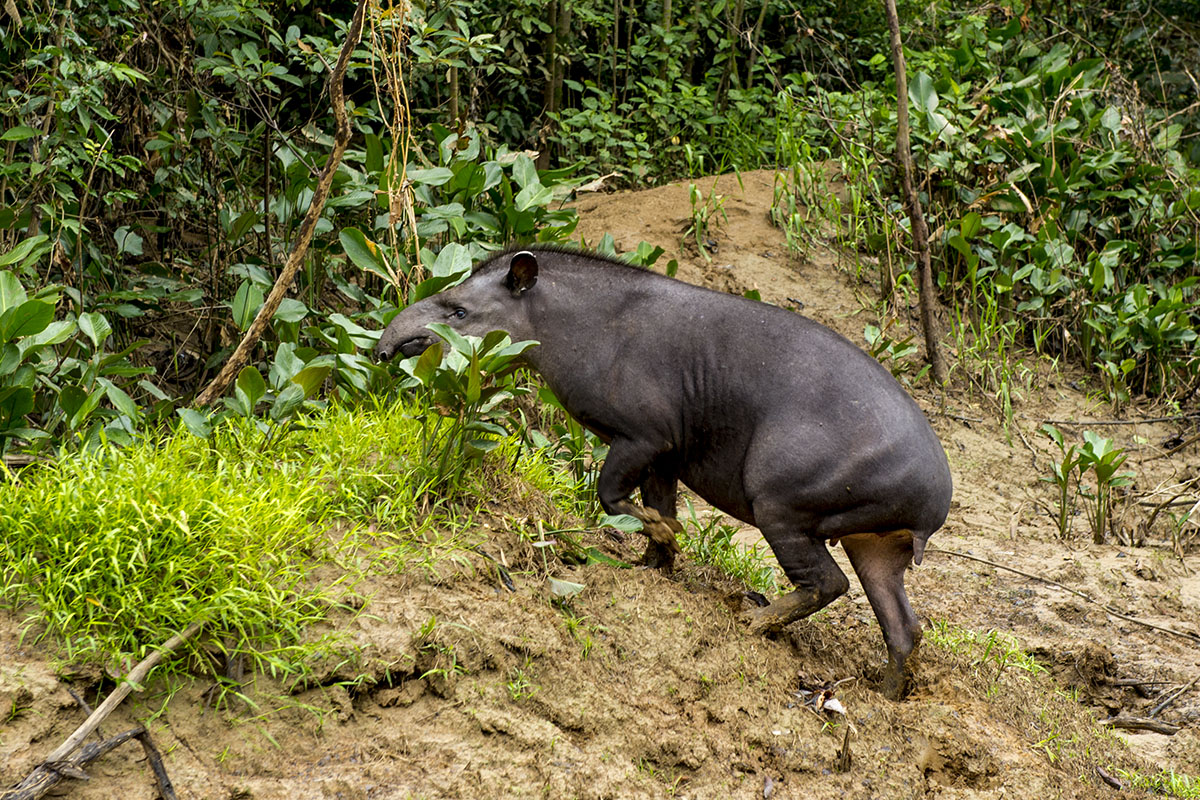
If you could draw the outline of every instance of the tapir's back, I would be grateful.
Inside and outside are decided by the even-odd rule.
[[[703,494],[725,495],[741,491],[743,503],[730,497],[729,508],[749,507],[755,495],[770,494],[812,511],[815,525],[826,536],[907,528],[930,533],[944,523],[950,504],[951,480],[945,453],[922,411],[886,368],[841,335],[807,317],[767,304],[688,286],[663,293],[655,319],[670,333],[666,341],[629,343],[625,351],[632,354],[646,348],[665,351],[655,359],[661,367],[674,364],[675,374],[655,373],[661,381],[683,386],[680,412],[687,420],[684,449],[703,458],[687,467],[684,481]],[[742,479],[730,486],[730,466],[741,463]],[[723,433],[714,447],[707,442],[713,429]]]

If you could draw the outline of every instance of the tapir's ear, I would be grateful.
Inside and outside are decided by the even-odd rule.
[[[531,251],[522,251],[513,255],[510,264],[510,268],[504,280],[504,284],[514,296],[518,296],[529,289],[536,283],[538,272],[538,266],[536,258]]]

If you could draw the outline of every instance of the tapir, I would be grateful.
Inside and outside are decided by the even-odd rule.
[[[903,578],[910,563],[920,563],[928,537],[943,525],[951,504],[952,482],[945,452],[922,411],[886,368],[838,333],[797,313],[765,303],[702,288],[593,253],[538,245],[491,255],[461,284],[411,305],[393,318],[378,340],[380,358],[418,355],[439,340],[426,326],[439,321],[461,333],[479,336],[500,328],[516,340],[538,341],[524,355],[573,417],[610,445],[596,485],[601,506],[610,514],[629,514],[641,520],[649,538],[645,562],[669,570],[677,551],[676,492],[680,481],[717,509],[759,528],[795,590],[744,615],[752,630],[769,633],[820,610],[849,589],[848,580],[829,550],[840,541],[880,624],[889,656],[881,690],[898,700],[906,688],[906,662],[919,642],[922,628],[907,599]],[[641,507],[630,498],[640,488]]]

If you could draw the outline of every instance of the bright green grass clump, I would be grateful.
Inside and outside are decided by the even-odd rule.
[[[329,582],[354,581],[354,569],[323,585],[312,576],[316,567],[338,558],[355,545],[360,526],[373,525],[372,541],[388,537],[396,546],[375,548],[402,562],[406,541],[429,524],[452,529],[467,521],[417,511],[423,469],[416,461],[412,410],[400,403],[360,413],[334,408],[265,449],[266,437],[245,421],[230,420],[205,441],[181,429],[122,449],[109,447],[64,457],[55,463],[25,470],[18,483],[0,482],[0,601],[26,609],[31,631],[60,642],[66,659],[113,661],[142,658],[151,648],[197,619],[206,620],[206,641],[250,656],[257,666],[288,672],[312,653],[296,647],[306,626],[324,617],[331,595]]]
[[[122,450],[111,448],[65,458],[56,464],[26,472],[20,485],[2,487],[6,496],[0,506],[0,596],[11,603],[37,603],[29,617],[62,642],[67,658],[126,655],[140,657],[170,633],[202,618],[236,648],[253,643],[258,649],[276,647],[319,614],[319,591],[305,585],[306,576],[321,554],[320,526],[330,512],[329,498],[311,464],[282,463],[249,450],[237,436],[220,433],[212,443],[179,433]]]
[[[566,474],[552,467],[548,454],[522,446],[517,435],[503,440],[483,469],[467,470],[452,496],[430,492],[435,473],[420,451],[421,416],[430,413],[408,398],[355,410],[332,407],[281,435],[266,436],[249,421],[231,419],[203,440],[181,429],[124,448],[104,447],[25,470],[16,482],[0,477],[0,602],[26,611],[30,634],[58,641],[67,660],[117,664],[137,659],[196,619],[205,620],[204,648],[243,653],[255,668],[298,677],[313,658],[338,645],[335,636],[305,643],[304,630],[317,621],[369,570],[421,569],[484,535],[473,526],[479,509],[489,498],[487,471],[514,469],[559,506],[569,506],[578,489]]]
[[[1128,788],[1145,790],[1169,797],[1182,798],[1200,798],[1200,778],[1176,773],[1172,770],[1164,770],[1157,774],[1144,774],[1120,769],[1114,771],[1122,778],[1128,782]]]

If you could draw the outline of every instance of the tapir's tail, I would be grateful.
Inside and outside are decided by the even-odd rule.
[[[919,566],[922,561],[927,540],[930,534],[929,533],[913,531],[913,563]]]

